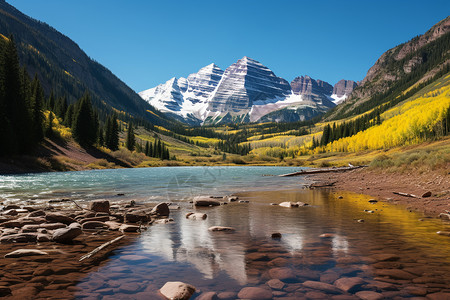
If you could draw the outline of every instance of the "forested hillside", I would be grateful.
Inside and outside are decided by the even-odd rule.
[[[33,77],[36,73],[41,82],[44,94],[48,96],[53,92],[56,97],[64,96],[69,104],[73,103],[87,91],[91,94],[93,104],[99,111],[100,116],[103,120],[108,113],[117,112],[119,118],[126,120],[132,117],[140,122],[148,122],[148,124],[167,125],[172,122],[144,101],[131,89],[107,69],[87,56],[72,40],[46,24],[25,15],[7,3],[2,0],[0,4],[0,34],[4,37],[14,36],[20,62]]]

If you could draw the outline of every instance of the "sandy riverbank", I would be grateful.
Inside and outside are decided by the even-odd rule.
[[[407,209],[423,212],[427,216],[436,217],[447,210],[450,210],[450,175],[443,170],[419,174],[414,172],[406,173],[392,173],[367,169],[358,169],[352,171],[337,173],[326,173],[310,175],[306,178],[315,182],[335,182],[331,188],[335,190],[342,190],[369,195],[378,199],[389,203],[402,205]],[[395,194],[392,192],[399,192],[411,194],[418,196],[418,198],[408,197]],[[428,191],[431,192],[431,196],[426,197],[421,196]]]

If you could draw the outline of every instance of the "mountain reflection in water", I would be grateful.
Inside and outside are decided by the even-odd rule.
[[[281,191],[256,191],[241,193],[240,199],[250,200],[249,203],[232,203],[218,207],[193,209],[188,203],[183,203],[180,210],[174,211],[171,216],[175,223],[153,225],[133,244],[116,251],[109,262],[95,273],[86,277],[86,281],[97,275],[108,277],[111,270],[118,267],[130,268],[122,278],[116,271],[114,280],[138,280],[158,289],[168,281],[181,281],[189,283],[204,291],[224,292],[229,291],[237,292],[245,286],[259,286],[271,279],[275,268],[288,268],[293,275],[285,281],[292,288],[298,288],[296,296],[301,294],[299,284],[306,280],[329,281],[344,277],[360,277],[370,286],[380,281],[385,268],[409,270],[414,278],[424,276],[434,278],[443,285],[449,286],[450,256],[448,238],[434,234],[444,226],[437,220],[419,221],[420,216],[401,208],[382,203],[370,204],[366,196],[347,193],[338,193],[344,197],[339,200],[338,195],[327,191],[293,189]],[[310,206],[295,208],[287,208],[270,205],[284,201],[305,202]],[[147,258],[138,264],[131,265],[120,258],[132,253]],[[208,214],[207,220],[195,221],[184,218],[186,213],[194,211]],[[210,232],[208,228],[215,225],[231,226],[236,229],[234,233]],[[386,279],[396,285],[398,290],[416,284],[410,281]],[[270,237],[273,232],[281,232],[282,238],[277,240]],[[386,255],[394,257],[393,261],[378,260]],[[376,213],[366,213],[365,209],[372,209]],[[329,233],[328,237],[319,237],[325,233]],[[359,224],[358,219],[365,219]]]

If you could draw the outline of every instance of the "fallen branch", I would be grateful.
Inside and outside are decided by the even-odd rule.
[[[400,196],[415,198],[422,198],[416,195],[407,193],[399,192],[393,192],[393,194],[402,195]]]
[[[80,262],[93,256],[100,251],[113,244],[117,242],[123,238],[125,236],[123,235],[101,245],[90,252],[82,256],[79,260]]]
[[[76,204],[75,200],[71,199],[71,200],[76,206],[82,210],[87,210],[90,211],[88,209],[81,207],[77,202]]]
[[[361,168],[366,167],[368,166],[352,166],[350,167],[338,167],[328,168],[316,169],[300,170],[302,171],[292,173],[279,175],[279,177],[288,177],[295,176],[312,174],[321,173],[336,172],[340,172],[358,169]]]

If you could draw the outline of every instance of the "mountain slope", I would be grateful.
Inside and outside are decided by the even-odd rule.
[[[17,44],[21,63],[26,67],[31,76],[37,73],[48,95],[52,89],[57,96],[67,96],[69,102],[73,102],[80,97],[88,89],[92,95],[94,103],[100,109],[109,111],[112,109],[128,113],[156,124],[165,124],[171,121],[165,116],[157,111],[144,101],[130,88],[107,69],[87,56],[76,43],[46,24],[33,19],[25,15],[4,1],[0,1],[0,33],[4,38],[13,35]]]
[[[436,75],[443,75],[449,67],[450,63],[450,16],[435,25],[423,35],[418,36],[407,42],[386,51],[368,71],[366,76],[361,83],[352,93],[350,97],[344,104],[337,107],[328,113],[327,120],[344,118],[367,111],[381,104],[389,102],[394,104],[406,96],[405,93],[413,93],[411,89],[420,88],[419,85],[424,85]]]

